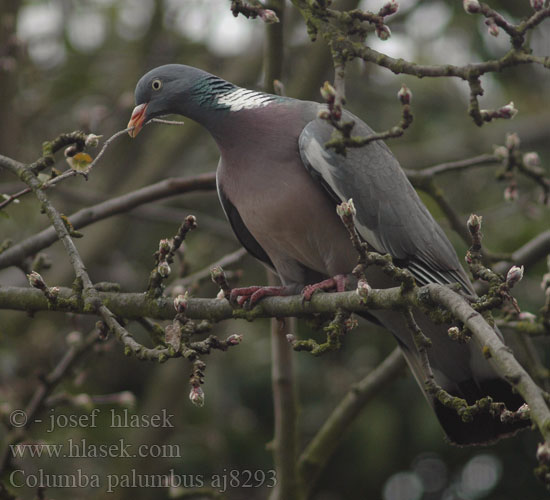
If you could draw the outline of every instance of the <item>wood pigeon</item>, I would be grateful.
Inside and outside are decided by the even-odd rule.
[[[378,252],[389,253],[397,264],[410,270],[419,285],[430,283],[450,284],[458,283],[469,293],[475,293],[450,242],[421,201],[394,156],[382,141],[372,142],[362,148],[348,150],[345,157],[323,147],[332,134],[332,126],[317,116],[327,105],[244,89],[195,67],[172,64],[153,69],[140,79],[135,90],[136,105],[129,123],[131,137],[135,137],[148,120],[167,114],[180,114],[204,125],[216,142],[222,156],[217,169],[218,194],[225,213],[238,239],[251,254],[278,274],[283,287],[248,287],[235,290],[241,304],[245,298],[253,303],[264,296],[299,293],[305,286],[324,281],[341,289],[342,275],[349,275],[356,264],[358,256],[335,209],[336,205],[351,198],[356,208],[355,224],[360,236]],[[452,341],[447,334],[448,325],[436,325],[417,310],[414,317],[433,345],[428,352],[437,383],[452,394],[465,399],[471,404],[488,394],[514,411],[523,403],[507,383],[498,377],[477,347]],[[451,442],[461,445],[490,443],[525,426],[530,422],[503,423],[498,416],[480,413],[469,423],[463,422],[456,412],[445,407],[424,390],[426,376],[409,330],[401,314],[393,311],[372,311],[372,316],[395,335],[413,373]],[[375,265],[367,270],[368,282],[374,289],[395,286]],[[344,119],[354,121],[353,135],[368,136],[374,132],[357,117],[345,110]]]

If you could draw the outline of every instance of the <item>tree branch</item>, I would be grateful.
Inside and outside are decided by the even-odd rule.
[[[154,201],[189,192],[200,191],[209,191],[215,189],[215,173],[209,173],[187,178],[170,178],[123,195],[80,210],[67,218],[75,229],[79,229],[114,215],[129,211],[138,206]],[[56,242],[58,237],[54,228],[50,227],[11,247],[0,253],[0,269],[14,265],[19,265],[23,260]],[[11,160],[0,155],[0,165]]]
[[[514,386],[531,408],[533,419],[546,439],[550,438],[550,414],[540,390],[483,318],[460,295],[441,285],[432,284],[412,290],[404,296],[400,288],[371,290],[366,298],[352,292],[315,294],[309,302],[304,302],[301,296],[277,297],[266,297],[251,310],[234,309],[226,299],[189,299],[186,308],[186,316],[192,319],[204,319],[216,321],[232,318],[254,319],[260,317],[299,317],[318,313],[333,314],[339,309],[355,312],[367,312],[373,309],[392,309],[410,306],[430,309],[435,302],[448,310],[471,331],[479,346],[490,356],[497,373]],[[108,292],[98,292],[98,298],[115,314],[126,318],[150,317],[158,319],[171,319],[175,316],[172,300],[164,297],[152,300],[141,294],[128,294]],[[0,308],[33,311],[52,309],[51,305],[40,291],[28,288],[6,287],[0,289]],[[78,300],[78,296],[70,289],[60,288],[57,310],[69,311],[77,313],[93,313]]]
[[[167,357],[173,354],[171,348],[161,349],[148,349],[139,344],[125,328],[121,325],[116,317],[102,301],[90,278],[83,262],[69,232],[70,225],[66,222],[50,202],[38,179],[30,168],[20,163],[5,157],[0,157],[0,164],[17,175],[20,179],[28,185],[40,202],[42,209],[50,220],[58,237],[62,241],[76,276],[75,289],[78,289],[77,300],[82,303],[84,310],[100,316],[108,328],[125,347],[125,352],[134,354],[142,359],[161,359],[162,356]],[[55,302],[47,297],[51,307],[57,300],[57,289]]]
[[[485,154],[463,160],[439,164],[434,166],[416,170],[408,169],[404,169],[408,178],[415,187],[422,188],[424,182],[432,180],[436,176],[444,173],[462,170],[477,166],[498,164],[500,161],[495,155],[489,154]]]
[[[24,411],[26,422],[23,427],[13,428],[4,439],[2,447],[3,451],[0,460],[0,473],[3,472],[9,463],[11,456],[11,450],[10,446],[19,442],[23,439],[28,430],[35,421],[35,419],[44,406],[46,399],[72,368],[90,349],[99,339],[98,332],[94,330],[76,346],[70,346],[66,353],[53,370],[44,377],[40,377],[40,384],[33,394]]]
[[[170,287],[179,286],[188,287],[211,276],[211,270],[216,267],[224,268],[237,262],[247,255],[249,255],[245,248],[241,247],[235,251],[228,254],[213,263],[202,269],[170,284]]]
[[[307,495],[310,495],[316,480],[340,443],[343,436],[368,402],[378,395],[386,386],[402,373],[406,364],[400,349],[396,348],[383,362],[364,378],[353,386],[326,420],[323,425],[306,448],[300,457],[299,464],[300,479],[304,486]]]
[[[519,266],[523,265],[527,267],[531,266],[543,259],[550,253],[550,229],[539,234],[512,253],[511,262],[515,265]],[[510,266],[509,262],[500,262],[494,266],[494,271],[501,274],[506,272]]]
[[[297,468],[298,446],[299,441],[297,426],[298,411],[295,379],[293,350],[287,339],[287,335],[291,333],[291,329],[295,322],[293,318],[280,319],[272,318],[271,323],[272,373],[272,383],[275,421],[273,445],[274,460],[278,479],[276,488],[270,496],[270,500],[289,500],[302,498],[297,476],[298,472]]]
[[[515,358],[510,349],[504,344],[485,320],[480,313],[476,312],[461,298],[451,290],[441,286],[431,284],[425,286],[431,300],[448,310],[472,332],[472,337],[500,376],[511,384],[521,395],[529,406],[532,422],[536,424],[545,441],[550,443],[550,411],[544,397],[543,392],[535,383]]]
[[[305,19],[309,35],[313,40],[320,33],[331,48],[334,60],[336,53],[341,62],[351,61],[356,58],[384,67],[396,74],[406,74],[418,77],[456,77],[468,82],[471,89],[470,113],[476,124],[480,125],[495,118],[512,118],[516,111],[510,104],[495,111],[479,110],[478,98],[483,92],[479,78],[485,73],[502,71],[503,69],[524,64],[538,64],[550,69],[550,61],[548,57],[533,56],[523,45],[526,31],[532,29],[550,15],[550,8],[546,7],[536,13],[518,26],[511,25],[503,20],[495,11],[487,12],[493,23],[498,16],[498,21],[511,37],[513,48],[499,59],[458,66],[449,64],[445,65],[424,65],[388,56],[373,49],[364,43],[369,31],[360,25],[363,21],[376,24],[376,33],[383,41],[391,36],[389,29],[382,21],[376,21],[376,15],[368,12],[356,11],[343,12],[327,9],[324,2],[301,0],[291,0]],[[358,41],[350,35],[359,35]]]

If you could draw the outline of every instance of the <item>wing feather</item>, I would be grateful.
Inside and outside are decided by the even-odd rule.
[[[408,267],[421,285],[433,282],[442,284],[459,283],[468,291],[472,293],[472,287],[458,260],[454,249],[443,231],[433,218],[418,196],[394,156],[382,141],[374,141],[361,148],[348,148],[346,157],[326,149],[322,146],[330,139],[333,129],[327,122],[316,119],[307,124],[299,137],[299,147],[302,160],[309,172],[318,180],[338,203],[352,198],[357,211],[356,226],[362,238],[381,253],[388,253]],[[370,136],[374,132],[355,116],[348,114],[344,118],[355,120],[353,135]]]

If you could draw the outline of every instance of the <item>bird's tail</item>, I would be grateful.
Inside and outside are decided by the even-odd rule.
[[[465,399],[469,405],[487,396],[491,397],[494,402],[503,402],[508,410],[515,411],[524,403],[523,399],[516,393],[508,383],[499,377],[482,354],[481,350],[474,342],[460,343],[449,338],[447,331],[449,325],[436,325],[419,312],[414,316],[422,331],[432,340],[432,346],[428,350],[428,355],[436,383],[452,395]],[[513,422],[502,422],[499,415],[493,415],[488,412],[480,412],[474,415],[471,421],[465,423],[455,409],[446,407],[425,389],[426,374],[409,330],[403,317],[391,311],[377,311],[372,315],[393,333],[402,349],[409,366],[428,401],[432,406],[441,425],[451,443],[462,446],[490,444],[501,438],[512,435],[521,429],[530,426],[530,420],[521,420]]]

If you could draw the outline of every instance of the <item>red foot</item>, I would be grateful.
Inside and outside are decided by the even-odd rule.
[[[341,274],[328,279],[321,282],[305,286],[302,291],[302,295],[304,300],[309,301],[312,297],[315,292],[319,290],[329,291],[335,289],[336,292],[341,292],[345,291],[346,287],[346,275]]]
[[[285,287],[279,286],[249,286],[251,287],[235,288],[231,290],[230,298],[231,302],[237,302],[237,304],[241,306],[248,300],[250,307],[254,306],[260,299],[266,296],[277,296],[286,295],[285,291],[286,291]]]

